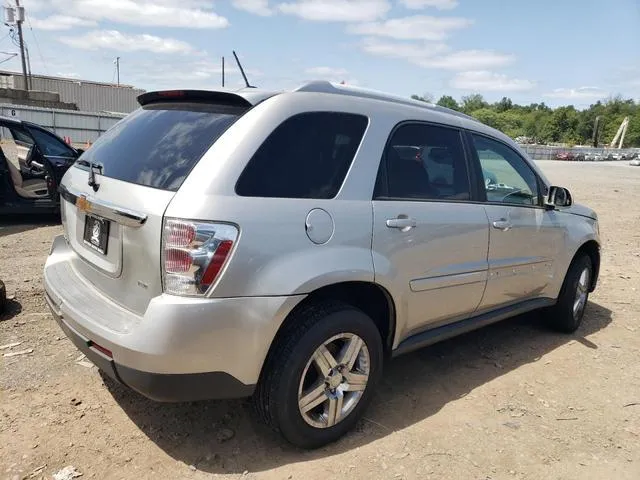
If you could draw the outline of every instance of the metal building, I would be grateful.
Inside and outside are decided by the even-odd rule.
[[[91,144],[103,133],[122,119],[125,115],[105,112],[87,112],[20,105],[0,104],[0,115],[11,118],[27,121],[38,124],[52,131],[62,138],[67,138],[73,145],[84,147],[87,142]]]
[[[136,97],[146,91],[127,85],[120,85],[75,79],[40,75],[32,74],[31,90],[37,91],[58,93],[62,102],[77,104],[79,111],[90,112],[109,112],[130,113],[138,107]],[[0,88],[17,89],[23,89],[23,76],[20,72],[0,71]]]

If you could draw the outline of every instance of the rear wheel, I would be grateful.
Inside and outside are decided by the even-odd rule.
[[[586,255],[581,255],[573,260],[565,278],[557,303],[547,311],[547,321],[551,328],[566,333],[573,333],[578,329],[582,321],[588,300],[592,277],[593,267],[590,257]]]
[[[353,428],[363,413],[381,376],[383,360],[383,349],[380,334],[373,321],[363,312],[351,306],[336,302],[324,302],[306,306],[293,314],[292,326],[276,344],[267,361],[263,375],[253,399],[257,411],[266,422],[292,444],[304,448],[316,448],[336,440]]]

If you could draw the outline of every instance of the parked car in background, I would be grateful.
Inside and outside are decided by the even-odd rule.
[[[59,197],[57,189],[65,173],[83,151],[73,148],[52,132],[36,124],[7,117],[0,117],[0,215],[11,214],[53,213],[59,209]]]
[[[390,358],[521,313],[542,309],[550,328],[571,333],[580,327],[590,292],[595,289],[600,266],[599,227],[595,211],[573,203],[569,190],[552,184],[511,138],[461,113],[425,103],[326,82],[311,82],[291,92],[271,92],[258,90],[149,92],[138,98],[142,107],[105,133],[66,173],[61,184],[63,235],[55,238],[44,268],[45,297],[57,323],[78,348],[107,375],[150,398],[164,402],[252,396],[258,416],[296,446],[315,448],[337,439],[357,425],[380,382],[384,363]]]
[[[572,153],[567,151],[563,151],[556,154],[555,158],[558,160],[568,161],[573,160],[573,155]]]

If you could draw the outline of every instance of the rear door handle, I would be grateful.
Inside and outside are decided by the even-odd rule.
[[[512,228],[512,225],[509,221],[505,219],[499,219],[501,220],[494,221],[492,224],[494,228],[504,231],[506,231]]]
[[[401,230],[406,231],[412,228],[416,227],[417,223],[415,219],[409,218],[398,217],[398,218],[387,219],[386,222],[387,227],[392,228],[396,228]]]

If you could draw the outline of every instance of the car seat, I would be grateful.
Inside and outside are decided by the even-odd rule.
[[[19,168],[4,155],[4,151],[0,147],[0,160],[5,162],[8,168],[15,191],[21,197],[30,199],[45,198],[49,195],[48,185],[46,181],[42,179],[24,180],[20,171]]]
[[[423,163],[415,159],[405,160],[401,158],[396,149],[392,148],[387,150],[387,165],[389,196],[401,198],[434,198],[434,192],[431,187],[429,175],[424,168]]]

